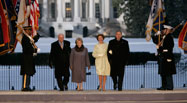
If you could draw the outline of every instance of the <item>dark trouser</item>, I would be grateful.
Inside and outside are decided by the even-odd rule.
[[[56,77],[57,82],[58,86],[60,89],[60,90],[64,90],[64,86],[68,86],[67,85],[69,81],[69,76],[62,76],[64,77],[62,81],[62,77]]]
[[[173,80],[172,75],[161,75],[162,85],[163,88],[168,89],[173,89]]]
[[[124,73],[124,69],[121,69],[123,70],[119,70],[121,71],[119,72],[115,75],[113,75],[111,76],[114,84],[114,86],[118,85],[118,90],[122,90],[123,83]]]
[[[22,88],[30,88],[30,76],[26,74],[23,75]]]

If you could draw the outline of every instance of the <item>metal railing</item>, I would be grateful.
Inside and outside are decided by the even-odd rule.
[[[147,63],[144,65],[130,65],[126,66],[125,71],[123,86],[123,89],[128,90],[137,90],[143,88],[156,88],[161,86],[161,82],[160,77],[158,74],[158,65],[155,63]],[[0,65],[0,90],[21,90],[22,84],[22,76],[20,76],[20,66],[16,65],[12,66],[8,65]],[[36,73],[31,79],[31,88],[32,88],[36,90],[54,90],[58,89],[58,88],[54,75],[54,69],[49,69],[51,68],[45,65],[41,65],[43,66],[36,66]],[[181,88],[186,87],[187,81],[187,69],[185,69],[187,66],[187,62],[186,64],[182,63],[177,63],[176,66],[177,70],[177,74],[173,76],[174,84],[174,88]],[[96,73],[95,66],[92,66],[90,70],[87,70],[88,74],[85,83],[83,83],[83,86],[85,90],[96,90],[98,85],[99,85],[98,78],[97,74]],[[111,77],[108,76],[107,79],[106,85],[106,89],[109,90],[113,89],[113,83]],[[72,83],[71,80],[71,75],[70,77],[70,81],[68,84],[69,90],[75,90],[76,86],[76,83]]]

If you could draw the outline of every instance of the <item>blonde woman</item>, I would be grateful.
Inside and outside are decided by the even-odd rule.
[[[88,53],[87,47],[86,49],[83,44],[83,40],[81,38],[77,38],[75,42],[76,44],[76,45],[72,50],[70,56],[70,68],[72,71],[72,82],[78,83],[77,84],[77,89],[78,91],[82,91],[83,89],[83,82],[86,82],[86,68],[87,66],[89,70],[90,68],[90,63]]]
[[[107,54],[107,52],[108,44],[104,43],[104,35],[102,34],[100,34],[97,36],[98,44],[95,45],[94,49],[92,54],[95,59],[96,72],[99,77],[99,91],[101,91],[101,90],[105,91],[105,85],[107,76],[111,75],[110,74],[110,65],[108,61]]]

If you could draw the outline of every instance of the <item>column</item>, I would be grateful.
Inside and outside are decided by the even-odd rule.
[[[62,21],[62,0],[57,0],[57,13],[58,11],[57,16],[57,21],[60,22]]]
[[[104,10],[105,14],[104,18],[108,19],[110,16],[110,0],[103,0],[105,1],[104,6],[105,4],[105,12]]]
[[[48,0],[43,0],[43,12],[42,10],[43,14],[42,17],[42,21],[47,21],[48,11],[47,7],[48,5]]]
[[[79,14],[80,10],[79,5],[80,7],[79,3],[80,4],[79,0],[74,0],[74,20],[75,22],[79,22],[80,20]]]
[[[64,21],[66,17],[65,16],[65,11],[66,13],[65,8],[65,0],[62,0],[62,17]]]
[[[113,19],[113,15],[114,11],[113,9],[115,9],[113,7],[112,0],[108,1],[110,2],[110,18]]]
[[[94,12],[95,8],[95,4],[94,0],[89,0],[89,16],[90,22],[94,22],[95,20]]]
[[[101,0],[100,3],[100,8],[101,12],[100,10],[101,14],[101,18],[104,19],[105,17],[105,0]]]

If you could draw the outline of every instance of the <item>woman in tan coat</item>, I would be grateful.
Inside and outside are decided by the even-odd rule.
[[[84,47],[83,42],[84,41],[80,38],[77,38],[75,42],[76,44],[76,45],[72,50],[70,56],[70,68],[72,71],[72,82],[78,83],[77,84],[77,89],[78,91],[82,91],[83,89],[83,82],[86,82],[86,68],[87,66],[89,70],[90,68],[90,63],[88,53],[88,51],[86,47]]]
[[[94,49],[92,54],[94,58],[96,58],[95,60],[96,72],[99,77],[99,88],[100,92],[101,90],[105,91],[105,85],[107,76],[111,75],[110,74],[110,65],[108,61],[107,54],[107,52],[108,44],[107,44],[103,42],[104,38],[104,35],[103,34],[99,34],[97,37],[97,39],[99,43],[95,45]]]

